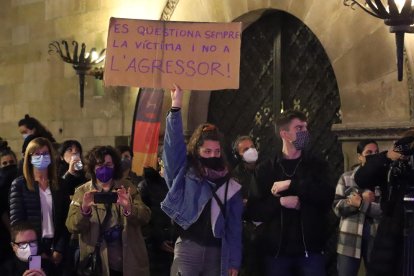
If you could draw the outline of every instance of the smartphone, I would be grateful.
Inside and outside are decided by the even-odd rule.
[[[118,194],[115,192],[96,192],[98,193],[94,193],[94,203],[116,203],[118,198]]]
[[[41,269],[41,256],[39,255],[31,255],[33,256],[29,256],[29,269]]]

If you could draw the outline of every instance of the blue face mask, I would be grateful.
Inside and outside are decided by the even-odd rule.
[[[49,154],[45,154],[47,155],[32,155],[31,160],[31,164],[32,164],[34,168],[41,170],[45,169],[49,166],[51,162],[51,158]]]
[[[95,171],[96,177],[100,182],[105,183],[106,183],[113,178],[114,173],[114,169],[109,167],[104,166],[97,168]]]

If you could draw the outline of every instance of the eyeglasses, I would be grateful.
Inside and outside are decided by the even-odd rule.
[[[13,160],[7,160],[9,161],[4,161],[0,164],[4,167],[10,165],[14,165],[15,163],[15,161]]]
[[[36,152],[32,153],[32,155],[37,156],[42,156],[49,155],[49,152],[47,151],[43,152]]]
[[[18,246],[20,250],[21,249],[26,249],[28,245],[31,247],[35,247],[37,246],[37,242],[35,239],[34,241],[22,242],[11,242],[14,244]]]

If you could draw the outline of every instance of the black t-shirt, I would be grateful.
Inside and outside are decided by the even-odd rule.
[[[182,229],[181,227],[177,225],[178,229],[178,233],[181,238],[191,240],[201,245],[206,246],[214,246],[221,247],[221,239],[214,237],[212,228],[211,219],[211,198],[204,207],[200,216],[195,223],[190,226],[187,230]],[[215,183],[214,193],[221,186],[228,182],[228,174],[227,176],[217,179],[211,179],[209,180]],[[225,205],[227,203],[223,202],[221,203]]]
[[[217,246],[217,247],[221,246],[221,239],[214,237],[212,229],[211,220],[211,199],[205,206],[200,216],[197,221],[193,224],[186,230],[177,225],[179,235],[182,239],[186,239],[191,240],[201,245],[206,246]]]
[[[286,208],[282,207],[281,211],[282,221],[282,234],[280,247],[279,256],[299,256],[304,254],[304,247],[300,214],[300,210]],[[301,162],[301,158],[296,159],[281,159],[275,163],[275,169],[276,181],[279,181],[291,179],[293,178]],[[288,190],[281,193],[283,197],[284,196],[297,195]]]

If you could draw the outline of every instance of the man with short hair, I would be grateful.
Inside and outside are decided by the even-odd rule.
[[[11,243],[13,250],[15,254],[15,258],[11,260],[6,266],[2,272],[2,275],[11,276],[23,275],[24,276],[44,276],[48,275],[45,272],[50,265],[51,264],[44,259],[42,259],[42,268],[34,269],[29,269],[29,260],[30,256],[37,255],[38,251],[38,244],[37,235],[34,227],[28,222],[22,221],[12,226],[11,231]]]
[[[326,275],[323,251],[325,245],[326,229],[327,224],[325,218],[329,211],[334,197],[334,185],[330,185],[328,167],[326,162],[309,154],[304,151],[309,143],[310,136],[308,130],[307,116],[298,110],[290,110],[280,115],[276,122],[277,131],[283,142],[282,151],[277,154],[274,159],[263,162],[256,170],[257,182],[259,186],[260,199],[250,199],[247,204],[246,216],[253,221],[263,221],[262,250],[264,255],[266,275],[278,276],[282,275],[321,276]]]
[[[256,166],[258,158],[258,152],[255,146],[251,137],[246,135],[244,135],[236,138],[233,144],[233,148],[232,149],[234,157],[236,158],[238,162],[232,173],[238,180],[242,187],[243,201],[245,205],[250,195],[257,196],[257,187],[256,182],[254,177],[254,173]]]
[[[243,135],[237,137],[232,146],[232,150],[234,157],[238,162],[232,173],[233,177],[242,185],[242,190],[243,202],[245,206],[250,198],[257,198],[259,197],[257,184],[255,176],[255,169],[258,162],[258,152],[252,138],[247,135]],[[257,236],[260,226],[260,222],[251,221],[247,219],[243,218],[243,255],[242,266],[240,272],[240,276],[263,275],[263,269],[261,252],[258,249],[257,240]]]

